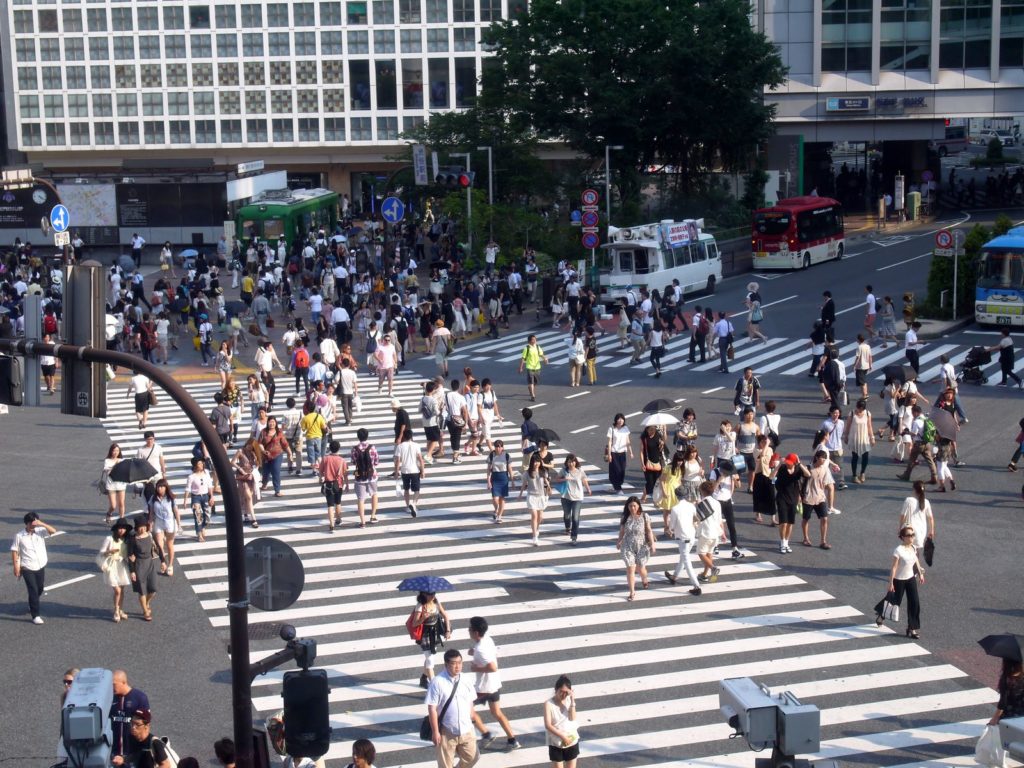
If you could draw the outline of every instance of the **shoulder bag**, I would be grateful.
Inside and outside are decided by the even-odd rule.
[[[421,740],[432,742],[433,738],[433,734],[429,715],[422,719],[419,733]],[[452,691],[438,714],[438,727],[440,729],[443,718],[453,698],[457,688],[461,680],[461,676],[453,682]]]

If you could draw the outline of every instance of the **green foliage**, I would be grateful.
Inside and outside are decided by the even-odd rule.
[[[995,221],[992,228],[992,237],[994,237],[1006,234],[1014,225],[1013,220],[1005,214],[1000,214]]]
[[[986,160],[996,162],[1004,162],[1003,143],[999,138],[993,137],[988,141],[986,152]]]
[[[964,245],[964,254],[957,257],[957,318],[973,313],[974,300],[977,277],[976,267],[982,246],[993,236],[991,231],[978,223],[968,232]],[[940,319],[950,319],[952,315],[953,257],[933,256],[927,284],[927,300],[918,307],[918,316]],[[941,293],[948,290],[945,307],[940,307]]]

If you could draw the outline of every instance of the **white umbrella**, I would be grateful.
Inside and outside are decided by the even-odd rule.
[[[650,426],[665,426],[679,424],[679,419],[667,413],[657,413],[646,416],[640,424],[645,427]]]

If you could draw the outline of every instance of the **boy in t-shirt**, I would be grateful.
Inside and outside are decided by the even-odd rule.
[[[296,405],[295,397],[288,397],[286,401],[286,411],[281,415],[279,427],[288,442],[290,448],[288,472],[300,476],[302,460],[302,435],[301,422],[303,415],[301,411]],[[294,465],[291,458],[294,457]]]

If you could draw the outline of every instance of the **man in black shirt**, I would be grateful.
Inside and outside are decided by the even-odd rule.
[[[130,744],[130,751],[127,756],[118,755],[112,758],[113,765],[118,766],[129,765],[135,768],[171,768],[171,763],[166,746],[163,741],[152,734],[150,729],[151,719],[151,712],[147,709],[140,709],[133,712],[130,724],[131,731]]]

